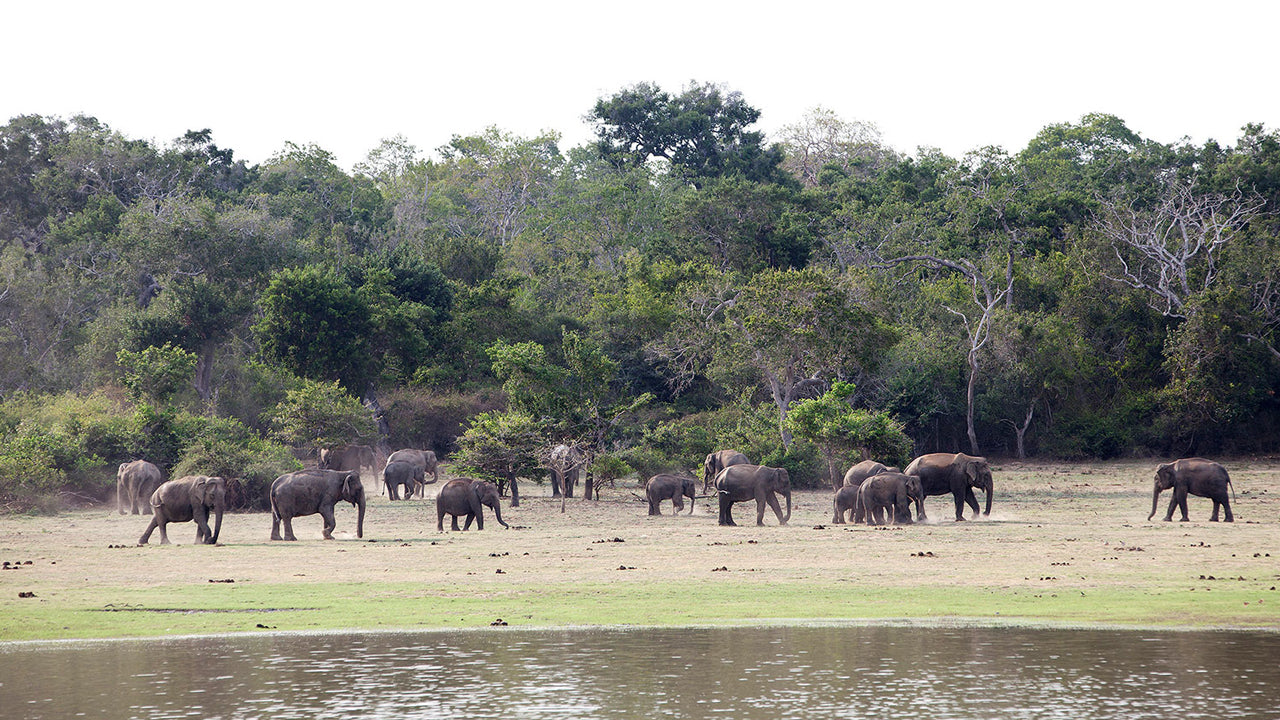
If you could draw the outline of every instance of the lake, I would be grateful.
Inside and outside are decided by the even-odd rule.
[[[114,641],[0,644],[0,714],[7,718],[476,718],[965,718],[1280,718],[1280,633],[834,625],[749,628],[527,630],[503,628],[456,632],[279,634]]]

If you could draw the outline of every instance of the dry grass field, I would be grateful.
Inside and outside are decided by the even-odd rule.
[[[649,517],[636,487],[607,488],[601,501],[551,500],[541,486],[522,485],[522,506],[502,508],[507,530],[487,515],[484,531],[437,533],[434,498],[393,503],[378,494],[370,475],[365,537],[354,538],[355,508],[340,507],[335,541],[321,541],[319,515],[294,520],[298,543],[271,542],[268,513],[227,514],[218,546],[193,545],[194,524],[170,525],[171,546],[135,545],[149,517],[117,515],[113,505],[67,512],[56,517],[0,516],[0,640],[112,637],[357,628],[450,628],[500,624],[551,627],[578,625],[721,625],[810,620],[1280,628],[1280,458],[1226,460],[1236,491],[1235,524],[1209,523],[1210,501],[1190,498],[1191,522],[1161,522],[1171,492],[1163,493],[1157,517],[1148,523],[1155,460],[1080,464],[1002,461],[994,464],[996,499],[991,517],[956,524],[949,495],[926,500],[930,523],[884,528],[833,524],[830,491],[796,491],[791,522],[782,528],[768,511],[763,528],[754,525],[754,503],[734,506],[739,527],[718,527],[715,507],[700,499],[692,515]]]

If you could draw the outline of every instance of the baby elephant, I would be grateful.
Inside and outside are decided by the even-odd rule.
[[[846,485],[840,488],[836,493],[833,500],[834,510],[832,524],[845,524],[847,515],[855,510],[860,484],[856,485]],[[858,517],[851,522],[860,522],[862,518]]]
[[[690,501],[689,514],[693,514],[693,507],[697,491],[697,481],[694,477],[668,474],[659,474],[650,478],[646,484],[646,492],[649,510],[648,515],[661,515],[659,505],[664,500],[671,500],[673,507],[673,512],[678,515],[683,509],[683,498],[688,497]]]
[[[452,480],[442,486],[436,498],[438,519],[437,526],[438,531],[443,532],[443,518],[446,513],[452,515],[452,531],[458,531],[458,517],[465,514],[466,518],[463,530],[469,529],[472,521],[476,521],[478,531],[483,529],[483,506],[487,505],[493,509],[497,521],[505,527],[510,527],[501,518],[498,488],[492,482],[463,478]]]
[[[417,485],[425,485],[425,473],[422,467],[411,462],[393,461],[386,464],[383,474],[383,478],[390,500],[395,501],[400,499],[398,489],[402,484],[405,489],[405,499],[409,499],[413,494]]]
[[[858,489],[859,512],[864,513],[868,524],[875,525],[885,524],[883,513],[886,509],[891,512],[890,522],[906,524],[912,523],[911,514],[911,504],[915,502],[918,510],[922,503],[924,495],[921,483],[919,478],[898,473],[884,473],[867,478]]]

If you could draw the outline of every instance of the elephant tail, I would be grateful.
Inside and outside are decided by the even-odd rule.
[[[1231,488],[1232,496],[1232,501],[1235,502],[1237,501],[1235,492],[1234,487],[1229,477],[1228,477],[1227,481],[1227,485]]]

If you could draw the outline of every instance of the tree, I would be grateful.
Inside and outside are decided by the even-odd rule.
[[[875,366],[879,351],[895,342],[896,334],[873,314],[852,302],[832,277],[813,269],[801,270],[766,270],[748,278],[734,274],[715,276],[689,290],[683,316],[652,349],[667,360],[675,385],[686,386],[704,371],[729,373],[744,369],[767,385],[778,414],[778,428],[784,446],[790,449],[792,437],[786,419],[792,403],[824,384],[828,377],[850,378]]]
[[[334,273],[316,266],[282,270],[274,276],[259,300],[262,315],[252,328],[264,356],[302,377],[317,381],[336,381],[353,393],[362,393],[369,387],[374,367],[368,341],[373,329],[370,309],[356,291]]]
[[[847,461],[873,459],[892,465],[905,466],[912,454],[912,443],[905,433],[901,424],[885,413],[856,409],[850,402],[856,387],[851,383],[837,381],[821,397],[797,400],[786,419],[787,426],[797,437],[817,445],[826,461],[833,488],[839,490],[843,481],[843,473],[836,461],[843,459]]]
[[[196,356],[166,342],[162,347],[151,346],[139,352],[120,350],[117,354],[117,361],[122,369],[124,385],[129,389],[131,397],[136,401],[146,400],[157,405],[164,405],[180,389],[182,382],[189,378],[197,362]]]
[[[780,168],[784,155],[779,146],[765,147],[763,134],[747,129],[760,118],[760,111],[747,104],[740,93],[709,83],[702,84],[694,82],[685,87],[680,95],[672,96],[654,84],[642,83],[624,89],[607,99],[598,99],[587,119],[595,125],[598,153],[619,166],[641,166],[653,158],[668,161],[673,169],[697,185],[710,178],[736,174],[755,182],[787,183],[787,177]]]
[[[346,392],[338,382],[322,382],[303,378],[296,387],[287,391],[286,396],[271,412],[272,434],[282,442],[295,447],[322,448],[345,444],[362,444],[370,442],[377,437],[377,430],[371,413],[358,399]]]
[[[519,507],[518,476],[529,475],[544,466],[540,453],[545,444],[541,427],[536,418],[517,410],[483,412],[473,418],[468,428],[457,440],[459,451],[455,458],[457,466],[474,470],[479,475],[492,478],[502,487],[509,487],[512,507]]]
[[[821,170],[832,165],[847,177],[877,172],[885,163],[897,160],[896,153],[882,145],[880,132],[874,124],[858,121],[847,121],[840,118],[831,110],[818,106],[808,110],[799,122],[783,127],[778,136],[786,154],[782,167],[807,187],[818,186]]]

